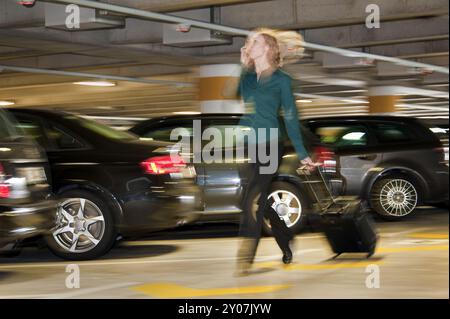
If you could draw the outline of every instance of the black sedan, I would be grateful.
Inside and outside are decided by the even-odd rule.
[[[3,255],[15,254],[20,251],[21,242],[26,239],[46,234],[54,225],[54,212],[57,204],[49,199],[51,195],[50,186],[47,179],[48,172],[48,163],[44,152],[31,140],[23,136],[17,129],[13,118],[4,111],[0,109],[0,250]]]
[[[193,181],[196,175],[195,169],[183,161],[181,157],[171,153],[171,145],[167,143],[141,141],[130,133],[118,131],[90,120],[69,113],[39,110],[10,109],[20,123],[21,128],[34,138],[46,150],[50,165],[53,189],[60,202],[56,215],[56,225],[47,241],[50,248],[55,254],[61,257],[74,260],[95,258],[107,252],[113,245],[118,237],[136,236],[152,231],[174,227],[189,221],[202,204],[197,187]]]

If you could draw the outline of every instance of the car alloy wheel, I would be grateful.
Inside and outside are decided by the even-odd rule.
[[[379,196],[378,200],[380,204],[383,209],[388,215],[398,217],[402,217],[407,215],[411,213],[415,208],[417,204],[418,195],[416,189],[412,183],[404,179],[389,179],[381,188],[379,192]]]
[[[100,208],[90,200],[82,198],[70,198],[60,203],[57,212],[57,225],[52,231],[52,235],[57,244],[65,251],[73,253],[81,253],[89,251],[96,247],[102,239],[105,232],[105,219]]]
[[[302,211],[302,207],[299,199],[296,195],[291,192],[287,190],[276,190],[268,195],[268,200],[273,201],[271,206],[282,220],[286,223],[287,227],[292,227],[298,223],[301,217]],[[256,213],[258,206],[257,202],[259,198],[259,195],[254,201],[252,210],[254,214]],[[264,221],[270,228],[270,222],[264,217]]]
[[[268,197],[271,200],[273,200],[273,204],[271,206],[282,220],[285,222],[288,227],[294,226],[300,219],[302,213],[302,209],[300,201],[296,195],[286,190],[278,190],[271,193]]]

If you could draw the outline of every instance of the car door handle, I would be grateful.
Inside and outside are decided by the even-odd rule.
[[[364,160],[373,160],[378,156],[375,154],[366,154],[358,156],[359,159]]]

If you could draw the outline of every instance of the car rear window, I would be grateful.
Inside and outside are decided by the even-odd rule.
[[[65,117],[65,118],[76,122],[83,127],[93,132],[106,138],[118,140],[135,140],[139,138],[136,135],[123,131],[118,130],[105,125],[98,122],[73,115],[70,115]]]
[[[21,136],[20,131],[17,129],[15,120],[4,111],[0,109],[0,140],[7,139],[12,137]]]
[[[347,147],[351,147],[366,146],[368,143],[368,136],[367,129],[364,125],[352,124],[348,125],[344,124],[321,124],[315,125],[312,129],[314,134],[319,137],[321,143],[331,145],[338,148]]]
[[[142,135],[142,138],[153,140],[169,142],[173,141],[170,138],[170,137],[173,131],[177,129],[183,129],[186,134],[186,136],[191,138],[193,137],[193,133],[192,122],[191,125],[183,125],[183,124],[164,126],[166,127],[160,127],[152,129]]]
[[[250,127],[242,125],[238,125],[237,123],[230,123],[228,124],[212,124],[207,126],[206,129],[211,128],[218,130],[222,139],[221,143],[222,147],[225,147],[231,142],[230,146],[235,147],[242,145],[242,146],[248,144],[245,135],[244,135],[246,131],[250,131],[251,129]],[[231,134],[230,137],[226,135]]]
[[[392,123],[376,123],[378,124],[373,124],[374,132],[377,139],[379,143],[388,144],[402,143],[413,142],[417,137],[408,126],[402,124]]]

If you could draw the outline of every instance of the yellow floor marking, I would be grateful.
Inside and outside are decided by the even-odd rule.
[[[297,264],[295,263],[287,265],[283,265],[283,269],[288,271],[293,270],[325,270],[334,269],[357,268],[366,267],[369,265],[381,265],[384,263],[380,261],[372,261],[350,262],[341,262],[337,260],[332,263],[326,262],[328,263],[316,264]],[[260,268],[264,268],[279,267],[281,263],[277,262],[267,262],[265,263],[259,263],[255,264],[255,267]]]
[[[258,294],[272,292],[292,287],[289,285],[281,285],[259,286],[236,287],[224,288],[206,288],[200,289],[185,287],[180,285],[169,283],[153,283],[134,287],[130,289],[159,298],[179,298],[200,297],[217,296],[243,294]]]
[[[429,233],[413,233],[415,234],[411,234],[408,236],[412,238],[429,239],[449,239],[449,234],[445,234]]]
[[[287,265],[283,265],[283,270],[323,270],[336,269],[357,268],[366,267],[370,265],[381,265],[385,263],[382,261],[371,261],[370,259],[362,261],[356,262],[344,262],[340,259],[336,259],[336,260],[324,262],[319,264],[298,264],[296,263]],[[382,247],[377,249],[375,253],[391,253],[402,252],[425,251],[429,251],[448,250],[450,246],[446,245],[432,245],[428,246],[399,247]],[[256,268],[273,268],[280,267],[281,262],[262,262],[254,264]]]
[[[401,252],[422,251],[429,251],[444,250],[448,250],[450,246],[446,245],[433,245],[429,246],[423,246],[403,247],[383,247],[376,250],[376,253],[386,253]]]

